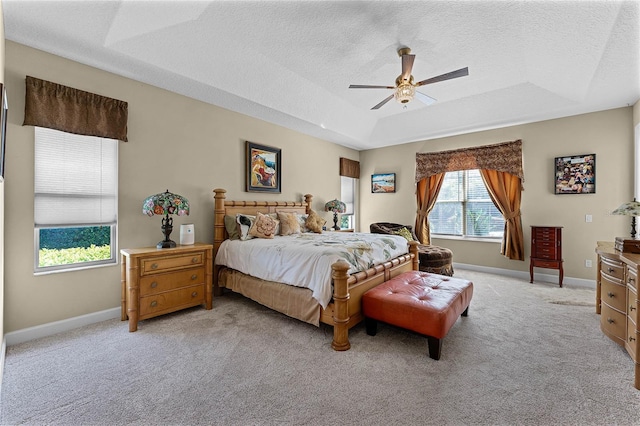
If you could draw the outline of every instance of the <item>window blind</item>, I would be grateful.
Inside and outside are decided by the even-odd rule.
[[[72,134],[46,128],[35,127],[35,209],[34,219],[36,228],[88,225],[115,225],[117,217],[117,140]]]

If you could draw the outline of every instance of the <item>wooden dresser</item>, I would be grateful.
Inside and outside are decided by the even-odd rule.
[[[638,343],[640,336],[638,325],[638,289],[637,278],[640,261],[640,254],[625,253],[615,250],[613,242],[599,242],[596,251],[598,258],[596,287],[596,313],[601,315],[601,330],[612,340],[626,349],[635,364],[635,372],[634,385],[636,389],[640,389],[640,366],[638,358]]]
[[[531,244],[530,267],[530,282],[534,282],[534,267],[553,269],[559,270],[559,286],[562,287],[563,277],[562,239],[562,227],[550,226],[531,226]]]
[[[196,243],[194,244],[160,249],[153,247],[121,250],[121,320],[129,320],[129,332],[137,331],[138,321],[198,305],[204,305],[206,309],[212,309],[212,256],[213,246],[209,244]]]

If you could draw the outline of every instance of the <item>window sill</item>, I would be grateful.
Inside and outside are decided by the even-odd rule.
[[[496,237],[484,238],[464,236],[442,235],[436,235],[432,234],[431,237],[432,240],[437,239],[447,240],[470,241],[476,242],[493,243],[502,243],[502,237]]]

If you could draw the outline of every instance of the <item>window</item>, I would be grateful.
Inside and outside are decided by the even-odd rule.
[[[118,140],[78,135],[45,128],[35,127],[35,195],[34,200],[35,272],[45,272],[74,269],[104,264],[116,263],[117,181],[117,168]]]
[[[429,216],[430,227],[432,234],[487,238],[502,238],[504,230],[504,218],[491,200],[478,170],[464,170],[466,171],[446,172],[445,177],[435,205]]]
[[[341,176],[341,195],[340,200],[346,204],[346,212],[341,215],[340,226],[343,229],[354,229],[356,224],[355,219],[356,185],[357,179],[349,177]]]

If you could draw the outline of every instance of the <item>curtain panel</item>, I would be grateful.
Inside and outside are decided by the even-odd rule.
[[[340,176],[343,176],[352,178],[359,179],[360,175],[360,164],[358,161],[352,160],[346,158],[340,157]]]
[[[26,80],[25,115],[23,125],[30,125],[58,130],[79,135],[103,137],[127,142],[128,103],[114,99],[83,91],[33,77],[27,75]]]
[[[419,182],[423,179],[432,175],[454,171],[477,169],[485,169],[501,171],[517,176],[524,182],[524,176],[522,162],[522,140],[514,141],[466,149],[416,154],[416,170],[415,183]]]

